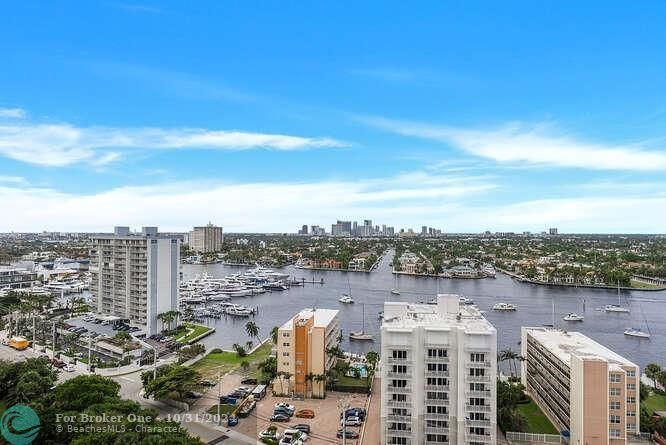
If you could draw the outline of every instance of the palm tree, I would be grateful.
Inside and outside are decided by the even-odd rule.
[[[326,374],[314,374],[313,379],[318,385],[319,390],[319,394],[317,395],[324,396],[322,389],[322,386],[325,387]],[[324,385],[321,384],[324,383]]]
[[[662,371],[662,367],[659,365],[655,363],[651,363],[646,366],[645,371],[646,376],[653,381],[653,386],[655,390],[657,387],[657,382],[659,378],[659,376]]]
[[[273,343],[276,344],[277,344],[278,340],[278,334],[279,328],[276,326],[274,326],[271,330],[271,338]]]
[[[510,348],[500,351],[499,357],[500,361],[509,361],[510,372],[512,377],[515,377],[515,373],[516,367],[515,360],[519,359],[520,356]]]
[[[245,326],[245,330],[248,335],[252,338],[258,337],[260,329],[259,328],[253,321],[248,321]]]
[[[252,350],[253,342],[250,340],[245,343],[245,346],[248,352],[250,352]]]
[[[311,373],[306,374],[305,378],[306,384],[306,393],[308,392],[307,387],[309,386],[310,388],[310,392],[312,392],[312,383],[314,376],[314,374],[310,372]],[[308,384],[309,382],[309,385]]]

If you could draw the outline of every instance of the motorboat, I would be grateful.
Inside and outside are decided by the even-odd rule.
[[[585,317],[576,313],[570,313],[566,315],[563,318],[564,321],[583,321]]]
[[[475,302],[471,299],[461,296],[459,300],[460,304],[467,305],[473,305],[474,303]]]
[[[225,309],[225,313],[228,315],[234,316],[247,317],[253,314],[254,312],[253,310],[244,306],[240,305],[231,305],[233,306],[229,306]]]
[[[396,288],[392,288],[394,289],[391,289],[390,293],[394,295],[400,295],[400,290]]]
[[[345,304],[350,304],[354,303],[354,301],[351,296],[347,295],[348,294],[344,294],[339,298],[339,302]]]
[[[644,332],[637,328],[628,328],[624,330],[624,335],[633,337],[642,338],[650,338],[652,334],[645,332]]]
[[[603,307],[606,312],[623,313],[629,313],[631,309],[617,305],[613,304],[609,304]]]
[[[515,311],[518,309],[517,308],[514,304],[501,302],[502,303],[496,303],[492,308],[493,310],[498,311]]]
[[[486,277],[495,278],[496,274],[496,271],[494,267],[490,264],[484,264],[481,269],[481,271]]]
[[[365,341],[373,341],[373,336],[370,334],[366,333],[363,331],[360,331],[356,332],[350,332],[349,336],[350,340]]]

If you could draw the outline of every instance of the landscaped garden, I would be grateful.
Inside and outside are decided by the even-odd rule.
[[[269,357],[273,344],[268,340],[252,353],[244,356],[239,355],[237,352],[224,351],[217,349],[213,350],[199,361],[192,365],[201,375],[207,378],[214,378],[219,374],[225,374],[231,371],[244,368],[243,371],[247,375],[259,378],[260,371],[257,366]]]
[[[550,434],[560,434],[550,421],[533,400],[530,400],[529,403],[519,403],[516,407],[516,411],[524,416],[526,423],[526,427],[524,428],[524,432]]]

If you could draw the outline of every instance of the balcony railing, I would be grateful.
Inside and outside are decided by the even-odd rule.
[[[424,375],[426,376],[424,377],[448,377],[450,374],[448,370],[444,371],[425,371]]]
[[[451,362],[449,357],[437,356],[430,356],[426,354],[424,356],[424,361],[428,362],[443,363],[447,363]]]
[[[387,388],[387,392],[392,393],[400,393],[402,394],[407,393],[411,393],[413,389],[409,386],[403,387],[388,385]]]
[[[484,434],[476,434],[468,432],[466,432],[465,435],[466,441],[485,442],[491,442],[492,438],[492,435],[488,432]]]
[[[386,434],[391,436],[398,437],[411,437],[412,433],[411,429],[406,430],[402,430],[387,428],[386,430]]]
[[[405,363],[411,361],[407,358],[401,358],[393,357],[389,357],[385,360],[387,360],[387,363]]]
[[[427,434],[448,434],[449,432],[449,428],[447,427],[425,427],[423,431]]]
[[[423,416],[425,420],[449,420],[449,414],[426,413],[425,413]]]
[[[424,404],[426,405],[447,406],[451,403],[449,399],[425,399]]]
[[[403,401],[393,400],[389,399],[388,401],[387,399],[387,406],[391,407],[400,408],[410,408],[412,407],[412,403],[408,401]]]
[[[492,368],[492,363],[489,361],[473,361],[471,362],[467,362],[466,365],[467,368]]]
[[[386,373],[386,376],[389,378],[411,378],[411,372],[408,372],[410,371],[403,373],[390,371]]]
[[[467,397],[491,397],[491,390],[469,390],[465,392],[465,393]]]
[[[466,411],[477,412],[490,412],[491,410],[491,406],[489,405],[471,405],[468,403],[465,404],[465,409]]]
[[[402,415],[392,414],[389,413],[387,416],[387,421],[402,422],[411,422],[412,420],[411,416],[406,416]]]
[[[489,426],[492,422],[488,419],[465,419],[465,421],[466,425],[473,426]]]
[[[489,382],[490,380],[490,376],[488,375],[468,375],[470,374],[466,375],[466,379],[467,381],[476,382],[474,381],[483,382]]]
[[[424,387],[424,388],[427,392],[429,390],[440,391],[449,391],[450,389],[450,385],[430,385],[426,384]]]

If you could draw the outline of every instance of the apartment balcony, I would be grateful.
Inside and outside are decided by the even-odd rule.
[[[438,406],[447,406],[451,403],[449,399],[425,399],[424,403],[425,405]]]
[[[492,436],[490,432],[488,432],[484,434],[477,434],[466,432],[465,435],[465,440],[469,442],[470,441],[479,442],[490,443],[492,440]]]
[[[412,433],[411,429],[404,430],[400,430],[396,429],[386,428],[386,434],[391,436],[398,437],[411,437]]]
[[[466,364],[466,368],[484,368],[488,369],[492,368],[492,362],[488,361],[475,361],[473,362],[467,362]]]
[[[491,397],[492,394],[490,389],[486,390],[469,390],[464,393],[468,397]]]
[[[444,443],[450,443],[450,440],[449,442],[445,442],[433,441],[425,440],[424,443],[424,445],[442,445]]]
[[[428,413],[424,413],[423,416],[425,420],[449,420],[449,414]]]
[[[450,373],[447,369],[446,371],[425,371],[424,376],[427,377],[449,377]]]
[[[424,387],[424,390],[429,391],[449,391],[450,389],[450,385],[427,385],[427,383]]]
[[[427,434],[448,434],[450,430],[448,427],[427,427],[427,425],[424,429],[424,433]]]
[[[388,378],[402,378],[407,379],[411,378],[411,372],[407,372],[405,373],[389,371],[389,372],[385,373]]]
[[[404,358],[388,357],[386,360],[387,363],[403,364],[411,362],[409,358]]]
[[[471,405],[468,403],[465,404],[465,409],[466,411],[477,412],[490,412],[492,407],[489,405]]]
[[[490,382],[490,376],[488,375],[466,375],[466,380],[470,382]]]
[[[424,360],[425,362],[438,363],[447,363],[451,362],[449,357],[437,356],[428,356],[426,353],[424,356]]]
[[[388,414],[387,417],[387,421],[390,422],[411,422],[413,417],[409,416],[391,414]]]
[[[387,387],[387,391],[388,393],[392,393],[407,394],[412,393],[412,389],[410,386],[402,387],[401,387],[389,385]]]
[[[388,399],[386,403],[388,407],[395,408],[411,408],[412,406],[412,402],[410,401],[401,401]]]
[[[477,427],[486,426],[490,426],[492,422],[488,419],[476,420],[478,419],[465,419],[465,424],[468,426],[472,427],[479,426]]]

